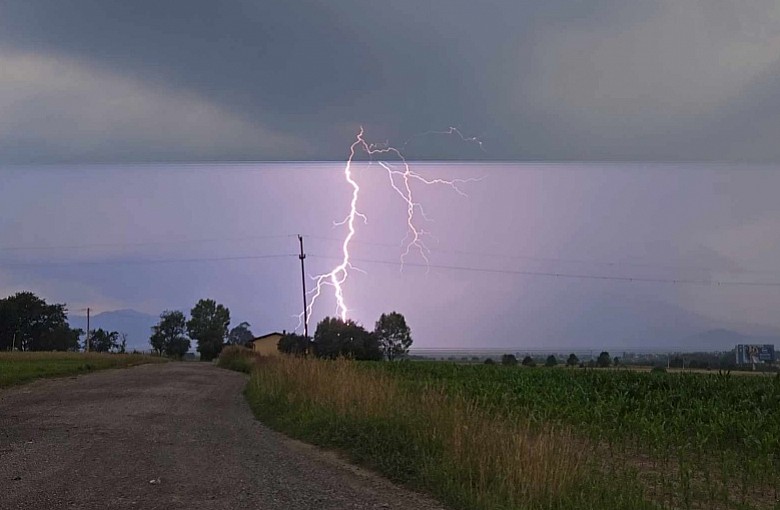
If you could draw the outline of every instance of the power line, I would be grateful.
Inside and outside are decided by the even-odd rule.
[[[780,282],[759,282],[679,279],[640,277],[617,276],[586,274],[554,272],[511,270],[437,264],[405,263],[383,260],[361,259],[352,257],[352,261],[360,263],[368,263],[388,265],[399,267],[403,266],[475,272],[501,274],[579,279],[600,280],[646,283],[683,284],[711,286],[745,286],[780,287]],[[309,254],[309,257],[334,259],[339,257]]]
[[[749,274],[780,275],[778,271],[741,269],[719,269],[695,266],[678,266],[641,263],[562,258],[538,257],[513,254],[504,254],[463,250],[445,250],[433,248],[429,251],[434,253],[464,255],[479,257],[487,257],[514,260],[524,260],[570,264],[593,265],[611,267],[627,267],[681,271],[702,271],[732,274]],[[35,251],[58,250],[80,250],[94,248],[108,248],[173,245],[187,244],[239,242],[246,241],[288,239],[295,238],[296,234],[279,234],[275,235],[223,238],[181,239],[174,240],[121,243],[92,243],[75,245],[23,246],[10,246],[0,247],[0,251]],[[384,243],[356,240],[352,240],[355,244],[388,248],[397,248],[402,247],[402,243]],[[305,235],[310,238],[339,243],[344,241],[339,238],[316,235]],[[25,263],[10,263],[4,265],[33,265]],[[181,259],[172,259],[176,261]]]
[[[222,242],[245,241],[273,239],[293,238],[295,235],[291,234],[287,235],[249,236],[248,237],[226,238],[186,239],[159,241],[136,242],[130,243],[93,243],[74,245],[50,246],[12,246],[0,247],[0,251],[68,250],[76,250],[93,248],[116,247],[151,246],[157,246],[183,244],[193,244],[215,242]]]
[[[352,257],[353,262],[362,263],[388,265],[399,267],[411,267],[497,274],[509,274],[513,275],[613,281],[640,283],[683,284],[707,286],[742,286],[765,287],[780,287],[780,282],[742,281],[708,280],[677,278],[659,278],[636,276],[618,276],[580,273],[556,272],[498,269],[460,265],[431,264],[356,258]],[[31,267],[113,265],[147,265],[177,263],[190,263],[234,261],[300,257],[296,252],[285,254],[272,254],[237,256],[140,260],[73,261],[69,262],[16,262],[4,263],[0,261],[0,265],[7,267]],[[338,257],[325,255],[307,254],[311,257],[325,259],[338,259]]]
[[[400,267],[404,266],[431,269],[438,269],[485,273],[564,278],[647,283],[682,284],[709,286],[744,286],[767,287],[780,287],[780,282],[704,280],[681,278],[659,278],[636,276],[619,276],[577,273],[498,269],[459,265],[431,264],[356,258],[352,257],[353,261],[360,263],[379,264]],[[147,265],[177,263],[217,262],[299,257],[299,254],[288,253],[286,254],[276,254],[212,257],[140,260],[73,261],[69,262],[6,262],[0,261],[0,266],[11,267],[44,267],[110,265]],[[309,254],[312,257],[324,259],[338,259],[334,256]]]
[[[51,262],[40,263],[32,262],[16,262],[4,263],[0,261],[0,265],[14,267],[42,267],[57,266],[92,265],[141,265],[173,263],[212,262],[233,261],[263,259],[297,257],[298,254],[288,253],[290,254],[278,254],[235,256],[195,258],[162,259],[140,260],[116,260],[94,261]]]
[[[547,262],[588,265],[597,265],[611,267],[627,267],[681,271],[699,271],[732,274],[749,274],[780,275],[780,271],[741,269],[718,269],[709,267],[693,266],[680,266],[618,261],[606,261],[579,259],[542,257],[513,254],[503,254],[463,250],[444,250],[436,248],[429,248],[430,253],[469,255],[477,257],[487,257],[514,260],[527,260],[541,262]],[[353,244],[391,248],[403,248],[402,242],[397,244],[352,240]],[[311,238],[341,243],[343,239],[332,237],[309,235]]]

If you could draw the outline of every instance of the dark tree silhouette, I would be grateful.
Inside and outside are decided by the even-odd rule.
[[[91,352],[108,352],[119,348],[119,333],[115,331],[108,331],[98,328],[98,329],[91,331],[89,337],[89,348]]]
[[[164,311],[160,316],[159,323],[152,327],[152,334],[150,338],[150,343],[155,351],[160,355],[164,354],[171,357],[180,358],[189,350],[191,344],[189,339],[186,335],[186,319],[184,314],[179,311]]]
[[[612,362],[612,360],[608,352],[604,351],[600,353],[600,354],[596,361],[597,366],[602,368],[606,368],[610,366]]]
[[[47,304],[45,300],[30,292],[21,292],[0,300],[0,350],[6,350],[14,347],[20,350],[27,351],[58,350],[78,350],[80,330],[70,328],[67,319],[67,310],[64,304]]]
[[[279,341],[276,348],[281,352],[288,354],[299,355],[303,355],[307,353],[309,349],[310,340],[307,336],[290,333],[283,336]]]
[[[389,314],[382,314],[375,325],[374,334],[385,357],[391,361],[408,354],[409,349],[413,342],[411,335],[410,329],[406,323],[405,317],[401,314],[394,311]]]
[[[235,345],[245,345],[252,340],[253,340],[254,336],[250,328],[252,326],[247,322],[242,322],[231,329],[228,335],[228,343]]]
[[[189,336],[198,342],[197,350],[200,354],[203,361],[210,361],[219,355],[228,332],[228,328],[230,321],[230,314],[227,308],[211,299],[201,299],[190,312],[191,318],[186,324]]]
[[[317,357],[326,358],[336,358],[341,356],[353,358],[359,360],[381,360],[383,355],[378,342],[372,333],[367,332],[363,327],[351,320],[343,321],[338,318],[325,317],[318,325],[314,337],[315,353]]]

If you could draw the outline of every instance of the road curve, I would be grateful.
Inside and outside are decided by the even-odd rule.
[[[281,509],[394,509],[425,510],[442,509],[436,502],[392,484],[376,475],[342,462],[332,455],[286,438],[256,421],[242,395],[247,376],[203,363],[172,363],[141,366],[69,378],[45,380],[0,391],[0,509]]]

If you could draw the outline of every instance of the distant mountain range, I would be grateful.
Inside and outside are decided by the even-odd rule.
[[[147,351],[151,349],[149,342],[152,326],[158,322],[159,317],[129,309],[98,313],[90,317],[90,330],[101,328],[110,331],[115,331],[127,334],[128,350],[140,350]],[[87,316],[69,315],[69,322],[72,327],[79,328],[86,330]]]
[[[544,339],[536,344],[521,339],[511,347],[544,348],[583,348],[587,349],[616,348],[647,350],[695,351],[721,351],[733,349],[736,344],[773,344],[780,347],[780,332],[752,325],[725,324],[688,312],[677,306],[654,302],[630,303],[635,306],[621,306],[613,302],[602,303],[590,301],[586,313],[560,314],[565,320],[554,322],[537,320],[529,316],[516,318],[513,325],[501,324],[505,329],[492,338],[510,338],[518,336],[516,331],[525,331],[528,339]],[[149,340],[152,326],[158,322],[159,317],[130,309],[98,313],[91,317],[90,327],[126,333],[128,337],[128,349],[150,350]],[[456,347],[461,348],[500,347],[500,344],[467,346],[437,345],[432,340],[425,342],[426,347],[445,348]],[[72,315],[68,318],[71,326],[86,330],[86,316]]]
[[[509,303],[497,311],[486,310],[492,316],[478,325],[480,330],[468,331],[470,338],[481,339],[472,343],[473,347],[503,347],[537,349],[599,349],[685,351],[683,352],[731,350],[737,343],[780,344],[780,330],[775,327],[744,323],[702,315],[675,304],[647,296],[605,292],[597,294],[574,288],[567,294],[558,296],[546,306],[529,306],[525,302]],[[418,342],[426,346],[447,348],[451,346],[443,345],[438,346],[432,341]],[[465,341],[451,347],[467,347]]]

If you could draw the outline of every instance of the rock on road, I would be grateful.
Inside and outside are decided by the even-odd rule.
[[[18,509],[372,509],[376,508],[428,510],[442,507],[425,497],[395,486],[378,476],[342,462],[333,455],[289,439],[265,427],[254,418],[242,394],[247,376],[203,363],[190,362],[147,365],[68,378],[44,380],[0,391],[0,509]]]

